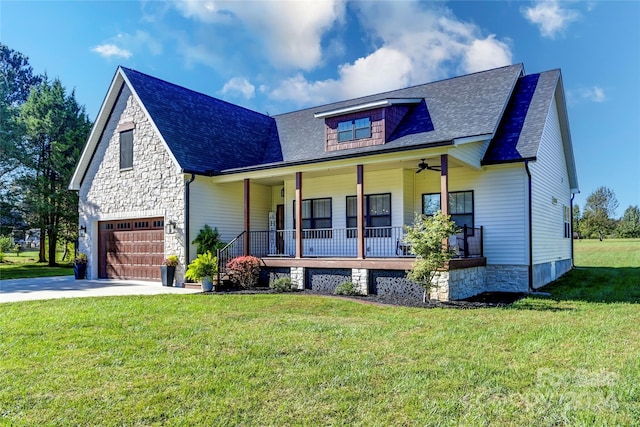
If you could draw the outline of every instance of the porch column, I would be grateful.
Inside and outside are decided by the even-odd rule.
[[[250,255],[250,179],[244,179],[244,228],[245,232],[244,237],[244,255],[246,256]]]
[[[448,193],[449,195],[448,186],[448,154],[442,154],[440,159],[441,163],[441,210],[444,215],[448,215]],[[447,251],[449,248],[449,239],[445,238],[443,241],[443,246]]]
[[[364,182],[363,165],[359,164],[357,167],[357,259],[365,259],[365,229],[364,218]]]
[[[296,244],[296,258],[302,258],[303,251],[302,234],[302,172],[296,172],[296,186],[295,195],[296,199],[295,204],[295,228],[296,232],[295,234]]]

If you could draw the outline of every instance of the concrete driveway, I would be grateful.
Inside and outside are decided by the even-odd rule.
[[[0,280],[0,303],[7,302],[61,298],[130,295],[179,294],[198,293],[200,289],[194,289],[171,287],[163,287],[160,282],[130,281],[105,279],[85,280],[75,280],[73,276],[60,276],[39,278]]]

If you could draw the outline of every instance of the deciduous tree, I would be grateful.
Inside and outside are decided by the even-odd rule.
[[[637,206],[629,206],[625,211],[617,226],[616,233],[619,237],[626,238],[640,238],[640,208]]]
[[[613,191],[606,187],[602,186],[589,195],[585,204],[583,217],[581,225],[586,237],[592,237],[596,234],[602,241],[603,237],[613,231],[615,225],[613,216],[619,204]]]

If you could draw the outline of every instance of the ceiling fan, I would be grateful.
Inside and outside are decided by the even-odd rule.
[[[425,161],[425,159],[421,159],[421,161],[418,165],[418,169],[415,173],[419,173],[425,170],[429,170],[441,172],[441,167],[439,166],[429,166]]]

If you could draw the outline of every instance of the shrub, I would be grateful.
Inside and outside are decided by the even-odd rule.
[[[271,282],[269,286],[277,292],[279,293],[284,292],[291,292],[293,289],[293,284],[290,277],[281,277]]]
[[[232,281],[241,287],[247,289],[253,288],[259,279],[260,271],[260,259],[253,256],[240,256],[242,257],[237,257],[228,262],[226,267],[231,280]]]
[[[359,295],[360,293],[357,287],[353,282],[349,281],[346,281],[338,285],[334,291],[334,294],[339,295],[351,296],[355,295]]]
[[[220,240],[219,235],[217,228],[211,228],[208,224],[204,224],[206,225],[201,229],[196,237],[192,242],[192,243],[197,245],[197,254],[203,254],[207,252],[211,252],[213,254],[217,254],[217,250],[222,249],[226,244]]]
[[[200,254],[189,264],[185,273],[185,277],[190,280],[199,281],[203,278],[208,278],[212,280],[214,276],[218,274],[218,259],[210,251],[203,254]]]
[[[13,239],[9,236],[3,236],[5,235],[1,236],[0,237],[0,253],[5,253],[13,249],[14,243]]]

